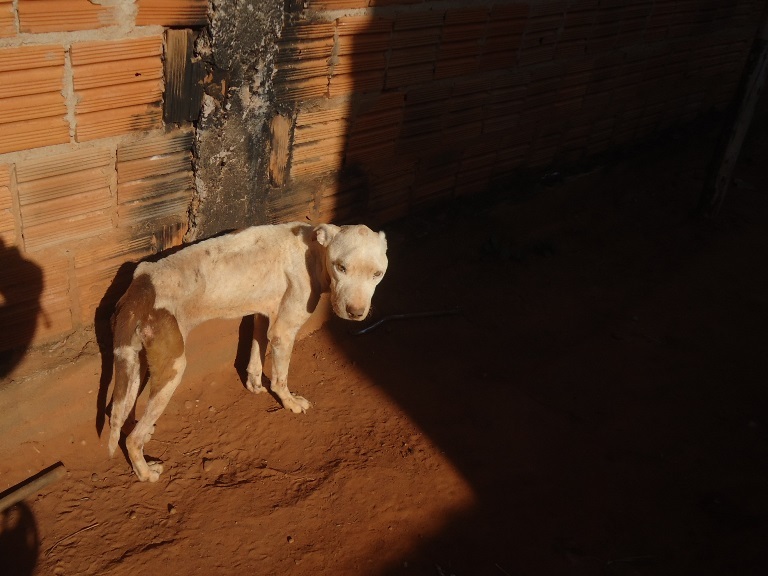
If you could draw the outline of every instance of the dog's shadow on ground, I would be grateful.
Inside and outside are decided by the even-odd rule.
[[[39,316],[44,324],[48,325],[50,321],[41,308],[40,300],[44,285],[44,277],[42,268],[30,260],[25,259],[17,246],[7,245],[0,237],[0,324],[3,328],[3,334],[0,334],[0,379],[9,375],[20,362],[32,343],[37,330]]]

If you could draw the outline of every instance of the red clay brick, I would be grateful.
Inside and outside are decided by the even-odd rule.
[[[20,32],[35,33],[73,31],[84,30],[90,30],[118,24],[117,13],[113,7],[99,5],[86,0],[19,0],[18,9],[20,28]]]
[[[276,83],[275,88],[280,97],[288,101],[293,101],[300,102],[317,98],[323,97],[328,95],[328,79],[324,77],[317,77],[299,81]]]
[[[0,0],[0,38],[7,37],[11,37],[16,35],[17,31],[16,32],[15,14],[12,0]]]
[[[115,62],[106,62],[77,66],[73,66],[74,82],[74,87],[77,92],[87,89],[128,84],[150,80],[162,79],[162,62],[159,56],[124,60],[119,60],[119,65]]]
[[[375,52],[384,52],[388,49],[391,39],[391,33],[386,33],[368,34],[348,35],[339,37],[337,55],[361,54]]]
[[[155,156],[139,159],[127,161],[120,161],[120,157],[118,154],[117,174],[118,172],[118,183],[122,183],[135,180],[140,180],[149,177],[191,170],[191,151],[187,150],[180,152],[159,156]]]
[[[69,126],[64,117],[55,117],[29,120],[3,124],[0,133],[0,153],[10,152],[69,142]]]
[[[73,66],[81,66],[98,63],[162,56],[162,36],[151,36],[113,41],[80,42],[73,44],[70,50],[71,61]]]
[[[109,189],[114,169],[111,165],[105,165],[101,167],[78,170],[68,173],[61,173],[54,176],[18,183],[19,195],[19,201],[22,206],[39,203],[44,204],[52,200],[69,197],[78,193]]]
[[[170,134],[154,135],[120,145],[117,151],[118,200],[118,221],[120,227],[128,227],[148,221],[164,221],[169,219],[185,223],[188,208],[192,198],[194,187],[191,162],[191,151],[193,136],[192,130],[173,130]]]
[[[309,79],[316,79],[318,78],[326,80],[329,74],[329,64],[327,58],[319,59],[299,61],[283,62],[278,65],[278,70],[276,82],[286,83]]]
[[[84,142],[100,138],[140,131],[151,130],[162,126],[162,110],[158,102],[157,104],[133,106],[78,115],[77,119],[76,138],[78,142]]]
[[[371,72],[383,72],[386,66],[386,60],[384,52],[377,52],[361,55],[342,55],[338,57],[336,62],[333,67],[333,75],[347,74],[354,76],[358,74],[362,75]]]
[[[0,98],[0,122],[3,126],[0,136],[0,153],[60,143],[69,142],[69,128],[65,118],[67,110],[63,95],[64,48],[52,46],[38,46],[0,49],[0,84],[3,88]]]
[[[328,88],[328,97],[333,98],[337,96],[354,92],[358,94],[382,91],[384,82],[384,68],[366,72],[358,72],[350,74],[334,74],[329,83]]]
[[[43,202],[22,206],[21,211],[25,230],[32,226],[62,220],[69,220],[85,213],[96,210],[106,210],[112,203],[109,188],[87,192],[82,192]]]
[[[430,28],[408,29],[393,32],[391,45],[393,49],[406,49],[418,46],[434,46],[439,40],[441,33],[441,27],[434,27]]]
[[[388,68],[385,83],[385,87],[388,89],[407,86],[431,81],[433,77],[434,67],[434,63],[419,64],[397,68]]]
[[[118,147],[117,154],[119,162],[138,159],[184,151],[190,151],[193,145],[194,133],[191,129],[178,129],[162,135],[154,135],[138,139],[131,142],[123,142]]]
[[[111,228],[111,207],[113,203],[109,187],[112,179],[111,154],[107,151],[94,149],[22,162],[17,165],[17,175],[19,196],[26,248],[31,251],[97,234]]]
[[[362,111],[357,118],[350,134],[347,154],[365,163],[380,161],[394,156],[395,144],[401,130],[404,100],[402,94],[392,93],[381,97],[369,109]]]
[[[349,36],[355,36],[369,34],[374,34],[391,33],[393,26],[393,19],[369,15],[363,16],[347,16],[336,19],[336,28],[340,37]]]
[[[136,26],[155,25],[162,25],[167,27],[190,26],[205,26],[208,22],[208,0],[137,0],[138,12],[136,19]]]
[[[81,142],[93,139],[149,129],[160,125],[161,119],[160,103],[162,99],[162,38],[158,36],[109,42],[89,42],[74,44],[71,50],[74,88],[78,97],[76,108],[76,138]]]
[[[0,49],[0,72],[4,72],[14,70],[27,70],[35,68],[44,68],[55,67],[64,65],[64,48],[60,46],[46,45],[40,46],[28,46]]]
[[[185,189],[159,197],[150,197],[139,201],[122,204],[118,207],[118,219],[120,227],[130,226],[143,221],[169,218],[174,218],[185,222],[187,213],[193,194],[193,189]]]
[[[476,71],[479,67],[479,60],[475,57],[469,57],[465,58],[461,58],[441,60],[437,63],[434,76],[436,80],[450,77],[455,77],[470,74]]]
[[[407,49],[393,50],[390,56],[388,64],[390,68],[426,63],[431,63],[435,61],[437,50],[437,45],[428,45],[424,46],[414,47]]]
[[[308,0],[306,3],[307,7],[314,10],[326,10],[343,9],[366,8],[369,6],[369,0]]]
[[[60,93],[43,93],[0,99],[0,123],[10,123],[41,118],[56,117],[64,117],[67,111],[65,103]]]
[[[49,222],[35,226],[24,226],[24,241],[26,249],[31,252],[36,251],[52,246],[63,244],[68,244],[74,241],[95,236],[111,230],[113,226],[110,212],[101,210],[77,215],[66,219]]]
[[[346,119],[349,115],[348,103],[341,101],[331,102],[331,106],[323,109],[305,110],[300,111],[297,117],[296,125],[299,130],[313,125]]]
[[[107,110],[140,104],[150,104],[159,102],[163,95],[163,85],[161,79],[118,86],[109,86],[80,91],[78,94],[79,98],[76,108],[77,114],[85,114],[98,111]]]
[[[140,180],[126,182],[118,185],[118,203],[123,204],[153,197],[164,196],[181,191],[194,189],[194,180],[192,172],[188,171],[161,175],[157,177]]]
[[[56,67],[34,68],[26,70],[11,70],[0,73],[0,86],[2,86],[2,98],[7,98],[32,94],[54,93],[61,92],[63,85],[63,76],[64,70],[63,66],[54,66]]]
[[[99,167],[110,166],[112,155],[108,148],[96,147],[89,147],[73,152],[24,161],[17,164],[16,169],[16,178],[19,183],[29,182],[43,178],[54,177],[61,175]]]

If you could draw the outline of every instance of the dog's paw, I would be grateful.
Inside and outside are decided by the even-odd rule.
[[[150,482],[157,482],[161,473],[163,472],[164,468],[161,462],[150,462],[146,465],[148,465],[149,470],[149,474],[147,480]]]
[[[148,481],[153,483],[158,481],[160,475],[164,470],[162,463],[158,461],[151,462],[146,462],[146,466],[133,465],[134,471],[140,482],[144,482]]]
[[[261,393],[266,392],[266,388],[262,385],[261,380],[261,373],[257,376],[249,374],[246,384],[248,390],[253,393],[257,394]]]
[[[304,398],[300,396],[295,395],[291,395],[291,397],[284,400],[284,404],[285,408],[289,409],[294,413],[300,413],[305,412],[311,405],[309,401]]]

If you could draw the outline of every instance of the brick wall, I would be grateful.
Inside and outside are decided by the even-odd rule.
[[[57,339],[94,322],[95,311],[121,266],[180,242],[186,230],[188,208],[194,186],[191,159],[193,128],[189,123],[163,123],[164,65],[172,55],[166,46],[169,26],[201,27],[207,23],[208,2],[197,0],[146,0],[97,3],[86,0],[20,0],[0,2],[0,351]]]
[[[58,339],[91,324],[101,301],[113,302],[127,264],[194,237],[204,237],[229,226],[294,219],[317,221],[363,219],[380,224],[454,197],[477,193],[523,169],[561,168],[654,135],[712,109],[723,109],[733,96],[766,0],[256,0],[250,3],[222,0],[209,7],[207,0],[0,0],[0,351]],[[196,37],[211,17],[211,24],[195,54]]]
[[[283,117],[275,140],[291,142],[290,150],[271,166],[285,184],[272,203],[271,218],[345,219],[364,212],[373,222],[383,222],[453,197],[480,192],[518,170],[571,165],[618,146],[642,140],[712,109],[722,109],[732,98],[766,2],[753,0],[542,0],[521,1],[308,0],[290,10],[279,47],[275,87]]]

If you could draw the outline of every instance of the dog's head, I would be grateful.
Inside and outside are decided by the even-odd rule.
[[[383,232],[375,232],[363,225],[344,226],[340,227],[328,224],[321,224],[315,228],[315,237],[318,243],[325,247],[326,264],[331,284],[331,303],[335,314],[344,319],[360,321],[366,318],[369,312],[373,293],[386,272],[388,261],[386,256],[387,242]]]

